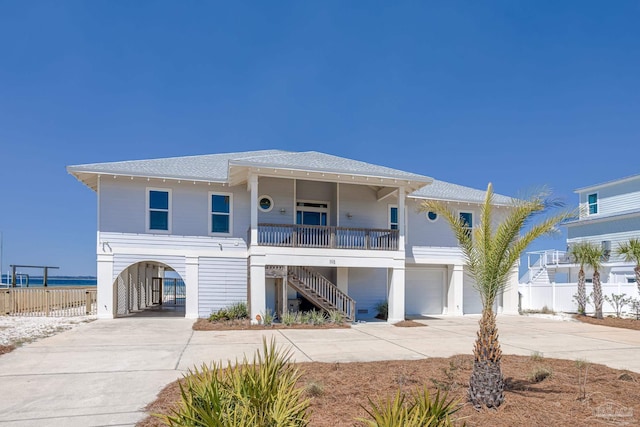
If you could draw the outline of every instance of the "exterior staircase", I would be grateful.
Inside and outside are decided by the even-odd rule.
[[[306,267],[298,266],[292,266],[287,268],[287,280],[289,285],[303,296],[310,302],[319,308],[328,311],[335,310],[343,314],[348,321],[355,321],[355,301],[326,278],[317,272]]]

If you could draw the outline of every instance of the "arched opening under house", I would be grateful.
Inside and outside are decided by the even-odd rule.
[[[142,261],[130,265],[123,270],[113,282],[115,310],[114,317],[185,317],[186,292],[185,283],[182,277],[169,265],[155,261]]]

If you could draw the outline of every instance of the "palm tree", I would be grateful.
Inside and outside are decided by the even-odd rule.
[[[633,238],[626,242],[622,243],[618,245],[617,252],[618,254],[624,256],[626,262],[633,262],[637,263],[634,269],[639,295],[640,293],[640,239]]]
[[[586,306],[587,300],[585,280],[585,274],[584,267],[587,262],[587,255],[590,243],[584,242],[580,242],[572,245],[569,252],[574,262],[580,265],[580,269],[578,275],[577,293],[576,298],[578,305],[578,313],[582,315],[586,314]]]
[[[469,388],[469,399],[476,408],[487,407],[498,407],[504,400],[504,379],[501,369],[501,351],[493,306],[498,295],[505,290],[513,270],[524,250],[538,237],[556,232],[559,223],[574,216],[568,212],[544,218],[532,226],[520,237],[521,230],[538,214],[546,212],[551,208],[561,205],[547,198],[548,193],[544,192],[527,200],[514,200],[513,205],[507,216],[498,225],[493,222],[493,189],[490,183],[487,188],[485,199],[481,207],[480,223],[469,233],[468,224],[444,202],[436,201],[425,201],[419,206],[422,211],[434,211],[446,219],[454,233],[464,254],[468,274],[475,279],[477,289],[480,295],[483,308],[474,348],[474,362]]]
[[[586,262],[593,270],[592,283],[593,281],[593,300],[595,312],[595,317],[599,319],[603,318],[602,308],[603,304],[603,296],[599,270],[601,269],[604,252],[603,248],[593,243],[588,243],[585,247],[585,252]]]

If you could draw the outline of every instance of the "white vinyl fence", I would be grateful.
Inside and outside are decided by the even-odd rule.
[[[522,310],[541,310],[545,307],[556,312],[564,312],[573,313],[577,312],[577,304],[574,300],[574,295],[577,294],[577,283],[553,283],[549,284],[519,284],[520,301]],[[627,298],[639,298],[638,289],[636,283],[608,283],[602,285],[603,295],[622,294],[625,293]],[[605,300],[603,302],[603,313],[615,313],[615,309]],[[586,283],[586,290],[587,296],[592,292],[593,288],[592,283]],[[592,302],[587,304],[586,312],[591,314],[594,310]],[[631,308],[628,304],[622,311],[631,314]]]

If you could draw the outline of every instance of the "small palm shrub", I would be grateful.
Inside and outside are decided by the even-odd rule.
[[[249,317],[247,306],[246,302],[238,302],[226,307],[221,309],[216,312],[211,314],[209,318],[209,321],[213,322],[217,321],[245,319]]]
[[[389,301],[385,300],[377,303],[374,308],[378,313],[375,317],[383,320],[387,320],[388,318],[388,302]]]
[[[393,399],[375,403],[369,398],[369,408],[363,408],[372,419],[358,419],[369,427],[394,427],[398,426],[409,427],[448,427],[453,425],[452,415],[461,409],[460,405],[452,399],[447,401],[447,394],[438,392],[432,397],[426,388],[413,395],[413,401],[406,402],[406,395],[399,390]]]
[[[226,369],[215,363],[210,367],[203,365],[200,369],[190,370],[180,385],[181,399],[178,408],[170,415],[159,415],[168,426],[207,427],[211,426],[224,427],[307,426],[309,421],[309,399],[303,399],[304,388],[295,387],[301,375],[292,363],[289,363],[292,353],[277,351],[274,339],[269,344],[264,338],[262,352],[258,351],[250,363],[246,358],[234,366],[229,363]]]

